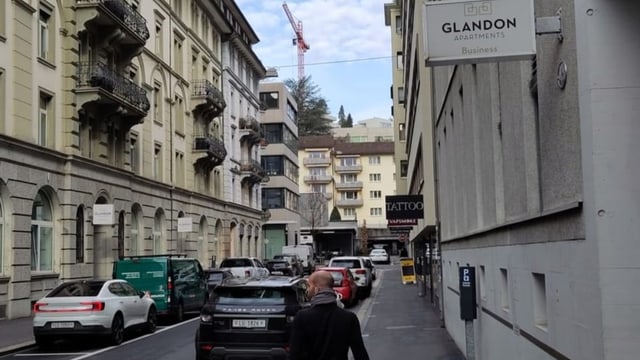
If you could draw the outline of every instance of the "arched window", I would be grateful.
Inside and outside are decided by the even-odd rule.
[[[131,255],[142,255],[138,253],[138,247],[141,231],[140,227],[141,223],[140,221],[141,217],[139,205],[135,204],[132,208],[131,213],[131,222],[130,241],[130,245],[129,249]]]
[[[31,222],[31,271],[53,271],[53,225],[51,203],[45,192],[39,191],[33,202]]]
[[[162,209],[158,209],[154,217],[153,240],[153,254],[161,254],[164,250],[164,232],[163,230],[165,218],[164,213]]]
[[[85,241],[84,206],[80,205],[77,210],[76,217],[75,249],[75,253],[76,263],[84,263],[84,253]]]
[[[118,226],[117,241],[118,255],[118,259],[123,259],[125,254],[125,245],[124,240],[125,236],[125,213],[124,211],[120,211],[118,219]]]

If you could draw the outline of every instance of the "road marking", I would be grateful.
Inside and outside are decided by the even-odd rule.
[[[413,325],[404,325],[400,326],[391,326],[385,327],[385,329],[390,330],[396,330],[407,329],[414,328],[417,326]]]
[[[151,334],[147,334],[140,337],[135,338],[122,343],[121,345],[137,342],[138,341],[154,335],[178,327],[196,320],[199,321],[200,317],[199,316],[192,319],[187,320],[180,323],[165,327]],[[84,355],[70,359],[71,360],[80,360],[85,359],[110,350],[119,347],[117,346],[109,346],[109,347],[98,350],[94,352],[88,353]]]
[[[87,354],[86,352],[74,352],[66,353],[60,352],[62,353],[34,353],[24,354],[26,353],[18,354],[14,354],[14,357],[32,357],[51,356],[72,356],[76,355]]]

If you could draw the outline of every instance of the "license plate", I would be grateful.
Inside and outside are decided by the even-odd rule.
[[[266,326],[266,320],[264,319],[234,319],[232,323],[232,326],[236,328],[265,328]]]
[[[283,272],[281,271],[273,271],[272,270],[271,275],[283,275]]]
[[[51,328],[55,329],[66,328],[73,328],[75,327],[75,323],[73,322],[54,322],[52,323],[51,324]]]

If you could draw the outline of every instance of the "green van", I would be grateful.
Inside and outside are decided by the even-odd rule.
[[[188,258],[184,255],[152,255],[150,256],[131,256],[114,262],[113,271],[113,278],[127,280],[139,290],[148,291],[156,306],[159,315],[171,315],[178,321],[183,321],[185,312],[194,311],[199,311],[206,301],[207,293],[207,280],[201,265],[197,259]]]

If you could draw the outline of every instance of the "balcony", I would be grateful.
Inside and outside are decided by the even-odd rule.
[[[191,95],[192,99],[196,105],[192,112],[194,114],[194,118],[201,119],[208,124],[216,117],[220,115],[224,111],[226,104],[222,92],[213,85],[210,81],[205,79],[206,80],[199,80],[195,81],[191,84],[192,88],[192,93]]]
[[[363,200],[361,199],[337,199],[335,202],[337,207],[359,207],[363,206]]]
[[[226,149],[222,140],[215,137],[207,136],[196,136],[194,139],[194,147],[193,149],[194,153],[204,153],[205,156],[198,158],[194,164],[197,170],[199,170],[204,173],[209,173],[217,166],[221,165],[226,157],[227,153]]]
[[[335,167],[336,174],[337,173],[360,173],[362,170],[362,165],[358,164],[354,164],[352,165],[340,165]]]
[[[150,104],[145,90],[122,75],[99,63],[80,63],[77,68],[78,72],[75,92],[76,96],[76,102],[83,110],[98,115],[103,114],[118,114],[127,129],[134,125],[142,123],[150,108]]]
[[[131,58],[141,53],[150,35],[145,18],[124,0],[76,0],[75,10],[77,23],[80,31],[89,31],[101,37],[101,42],[113,48],[115,44],[120,47],[120,59],[124,62],[129,62]]]
[[[305,183],[320,183],[318,184],[327,183],[331,183],[333,179],[331,175],[311,175],[309,176],[304,176],[303,180],[304,180]]]
[[[334,187],[338,190],[361,190],[363,186],[363,182],[361,181],[357,181],[353,182],[344,182],[336,183]]]
[[[253,185],[262,182],[268,182],[269,178],[266,172],[262,167],[260,163],[254,160],[250,160],[241,162],[240,168],[240,172],[242,177],[242,184],[248,184],[246,183]]]
[[[303,160],[303,164],[306,166],[329,166],[331,163],[331,159],[327,157],[328,158],[317,158],[305,157]]]
[[[241,141],[245,141],[253,145],[260,143],[263,138],[263,135],[261,131],[260,124],[258,120],[251,116],[239,118],[239,135]]]

